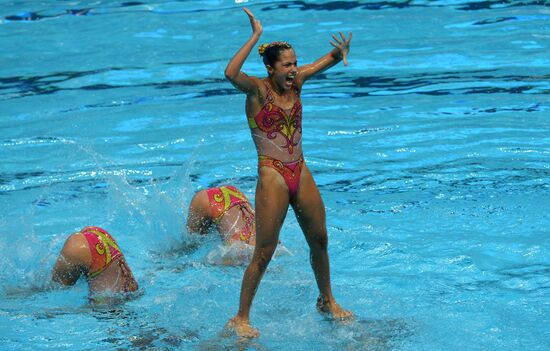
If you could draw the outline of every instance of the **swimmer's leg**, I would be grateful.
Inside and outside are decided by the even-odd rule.
[[[317,307],[320,312],[329,313],[335,318],[348,318],[352,316],[351,312],[343,309],[336,302],[331,290],[330,269],[328,250],[328,238],[327,234],[325,208],[318,189],[312,176],[306,165],[304,165],[302,171],[300,183],[300,187],[297,194],[292,198],[291,203],[293,207],[298,221],[310,248],[310,260],[320,293],[317,303]]]
[[[228,322],[227,327],[235,330],[239,336],[250,337],[258,337],[260,333],[249,324],[249,313],[257,288],[278,244],[279,233],[287,212],[289,203],[288,190],[281,175],[274,169],[267,167],[261,167],[259,171],[259,177],[256,190],[255,212],[256,226],[256,244],[252,259],[245,272],[241,288],[239,312]]]
[[[196,193],[193,197],[190,204],[188,212],[187,225],[186,224],[188,233],[197,233],[204,234],[208,233],[209,228],[212,224],[210,212],[210,204],[207,191],[205,190],[201,190]]]

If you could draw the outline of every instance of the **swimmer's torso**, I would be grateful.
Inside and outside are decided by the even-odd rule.
[[[291,89],[285,96],[292,96],[294,103],[287,109],[283,109],[277,102],[277,95],[266,80],[262,80],[262,97],[247,97],[247,102],[246,109],[248,121],[251,132],[258,154],[285,162],[297,161],[302,155],[302,107],[300,99],[300,89],[294,84]]]

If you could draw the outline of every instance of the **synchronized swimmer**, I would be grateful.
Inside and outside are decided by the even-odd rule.
[[[262,26],[249,9],[244,8],[252,28],[252,35],[230,61],[225,71],[225,76],[235,87],[246,95],[245,111],[258,156],[258,179],[255,197],[256,223],[256,245],[252,259],[245,272],[242,283],[238,313],[228,322],[227,327],[233,329],[239,336],[258,337],[259,331],[250,325],[249,316],[251,305],[261,279],[274,253],[279,241],[279,233],[287,213],[288,207],[292,206],[310,248],[311,262],[320,294],[316,304],[319,311],[330,314],[335,318],[350,318],[353,314],[338,305],[331,291],[329,260],[327,249],[328,241],[324,205],[314,180],[304,160],[302,150],[302,109],[300,94],[302,87],[306,80],[343,60],[346,65],[352,34],[347,38],[340,32],[340,39],[333,35],[334,49],[311,64],[299,66],[292,46],[286,42],[277,42],[261,45],[259,51],[269,75],[263,79],[245,74],[241,68],[262,34]]]

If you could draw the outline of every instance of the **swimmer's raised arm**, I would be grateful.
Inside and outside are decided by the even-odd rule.
[[[256,19],[250,10],[246,8],[243,8],[249,18],[253,33],[252,35],[229,62],[225,70],[225,77],[238,89],[247,94],[252,94],[258,91],[259,79],[255,77],[251,77],[242,72],[241,69],[246,59],[258,41],[263,31],[260,21]]]
[[[91,257],[86,238],[80,233],[75,233],[68,237],[59,255],[52,272],[52,280],[63,285],[74,285],[81,275],[87,271],[91,264],[92,259]]]
[[[336,35],[332,35],[334,41],[330,41],[330,44],[335,47],[328,53],[314,62],[310,64],[305,65],[298,68],[297,80],[300,85],[314,75],[322,72],[335,65],[342,60],[347,67],[347,57],[350,47],[350,42],[352,38],[352,33],[350,32],[347,39],[341,31],[339,39]]]

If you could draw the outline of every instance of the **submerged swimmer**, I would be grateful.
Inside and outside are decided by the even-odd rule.
[[[74,285],[81,275],[85,276],[88,282],[90,297],[95,301],[94,297],[103,293],[126,293],[138,290],[138,285],[115,239],[106,231],[100,227],[88,226],[77,232],[70,235],[66,240],[52,271],[52,280],[66,286]]]
[[[227,255],[223,258],[224,264],[242,264],[244,259],[249,258],[256,240],[255,214],[252,205],[248,199],[240,190],[233,186],[227,185],[223,185],[219,187],[214,187],[199,191],[193,197],[190,205],[187,223],[187,228],[189,233],[195,233],[206,234],[214,225],[221,236],[226,248],[236,248],[232,253],[231,249],[226,251]]]
[[[187,228],[190,233],[194,233],[207,234],[213,224],[215,225],[224,242],[229,245],[235,243],[244,243],[250,245],[254,245],[256,232],[255,223],[255,215],[254,210],[249,200],[240,190],[233,186],[229,185],[223,185],[219,187],[214,187],[198,191],[192,199],[189,209],[187,224]]]
[[[302,86],[306,80],[343,60],[345,65],[350,46],[351,32],[347,39],[341,32],[339,38],[333,35],[334,49],[311,64],[304,65],[299,67],[294,50],[286,41],[260,45],[259,50],[269,75],[265,78],[251,77],[240,70],[262,33],[262,26],[249,9],[243,8],[249,18],[253,34],[229,62],[225,71],[226,78],[239,90],[246,94],[245,110],[258,155],[258,178],[255,201],[257,234],[255,250],[251,261],[245,272],[242,284],[238,314],[228,322],[228,327],[234,329],[239,336],[256,337],[260,333],[249,324],[250,308],[261,279],[277,247],[280,230],[290,204],[293,208],[310,249],[310,259],[320,293],[317,303],[318,310],[339,319],[351,317],[352,313],[340,307],[336,302],[331,289],[329,262],[327,250],[328,241],[324,205],[314,180],[304,160],[302,152],[302,107],[300,97]]]

